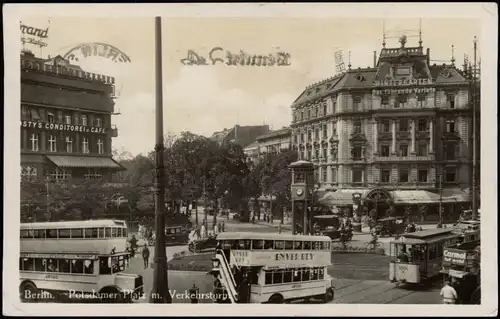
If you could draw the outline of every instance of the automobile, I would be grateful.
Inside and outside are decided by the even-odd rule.
[[[190,252],[194,253],[200,253],[204,250],[209,249],[214,249],[217,245],[217,236],[215,235],[209,235],[208,237],[195,240],[191,240],[188,245],[188,248]]]
[[[335,239],[339,239],[341,234],[339,229],[340,227],[340,216],[336,214],[330,214],[326,215],[320,215],[314,216],[314,221],[319,227],[319,231],[321,235],[328,236],[333,240]]]
[[[241,211],[238,213],[233,214],[233,220],[241,222],[249,222],[250,220],[250,212],[248,211]]]
[[[378,219],[375,226],[375,232],[377,236],[384,237],[384,236],[391,237],[394,235],[399,235],[405,233],[407,225],[405,225],[403,217],[385,217],[387,218]]]

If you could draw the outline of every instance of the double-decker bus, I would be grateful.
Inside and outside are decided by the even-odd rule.
[[[238,303],[286,303],[297,300],[307,300],[311,298],[319,298],[326,303],[333,300],[334,294],[333,279],[326,274],[327,266],[331,265],[331,239],[326,236],[294,235],[258,233],[235,233],[225,232],[217,235],[218,247],[214,256],[211,274],[215,277],[214,296],[222,290],[227,297],[225,302]],[[243,295],[242,291],[241,274],[247,274],[249,287]],[[224,302],[221,297],[217,302]]]
[[[124,221],[110,220],[90,220],[88,221],[54,222],[28,223],[21,224],[20,237],[20,256],[19,260],[20,278],[20,296],[22,301],[27,302],[59,300],[70,301],[90,300],[94,302],[121,303],[142,297],[143,291],[143,276],[123,273],[129,264],[130,253],[127,249],[127,227]]]
[[[462,234],[457,232],[452,228],[438,228],[410,233],[405,233],[398,239],[390,242],[390,254],[391,258],[389,266],[389,279],[393,282],[414,284],[421,283],[440,274],[444,248],[462,241]]]

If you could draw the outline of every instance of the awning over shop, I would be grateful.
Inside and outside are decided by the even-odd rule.
[[[450,189],[443,189],[442,194],[442,201],[446,203],[461,202],[467,202],[472,201],[472,194],[470,189],[463,190],[459,188],[454,188]],[[479,195],[477,191],[476,193],[478,195]]]
[[[328,206],[333,206],[340,205],[338,206],[348,205],[352,205],[353,203],[353,192],[350,192],[342,190],[337,190],[339,191],[331,192],[327,192],[324,196],[323,195],[319,201],[320,204]]]
[[[102,168],[120,170],[124,170],[123,166],[116,162],[112,159],[107,157],[92,157],[70,156],[47,156],[48,159],[58,167],[69,168]]]
[[[418,204],[431,203],[435,203],[439,202],[439,195],[433,193],[428,191],[422,190],[399,190],[390,192],[393,197],[395,204]]]

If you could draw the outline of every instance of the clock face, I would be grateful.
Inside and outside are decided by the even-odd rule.
[[[301,189],[297,189],[296,192],[298,196],[301,196],[303,194],[303,190]]]

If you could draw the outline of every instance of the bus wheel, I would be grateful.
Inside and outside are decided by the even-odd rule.
[[[334,298],[334,293],[333,288],[328,288],[324,297],[324,302],[327,303],[332,302]]]
[[[20,285],[19,290],[21,302],[35,302],[38,296],[39,292],[39,291],[35,284],[31,282],[24,282]]]
[[[268,303],[275,304],[280,304],[284,303],[284,299],[282,295],[278,294],[275,294],[271,296]]]

